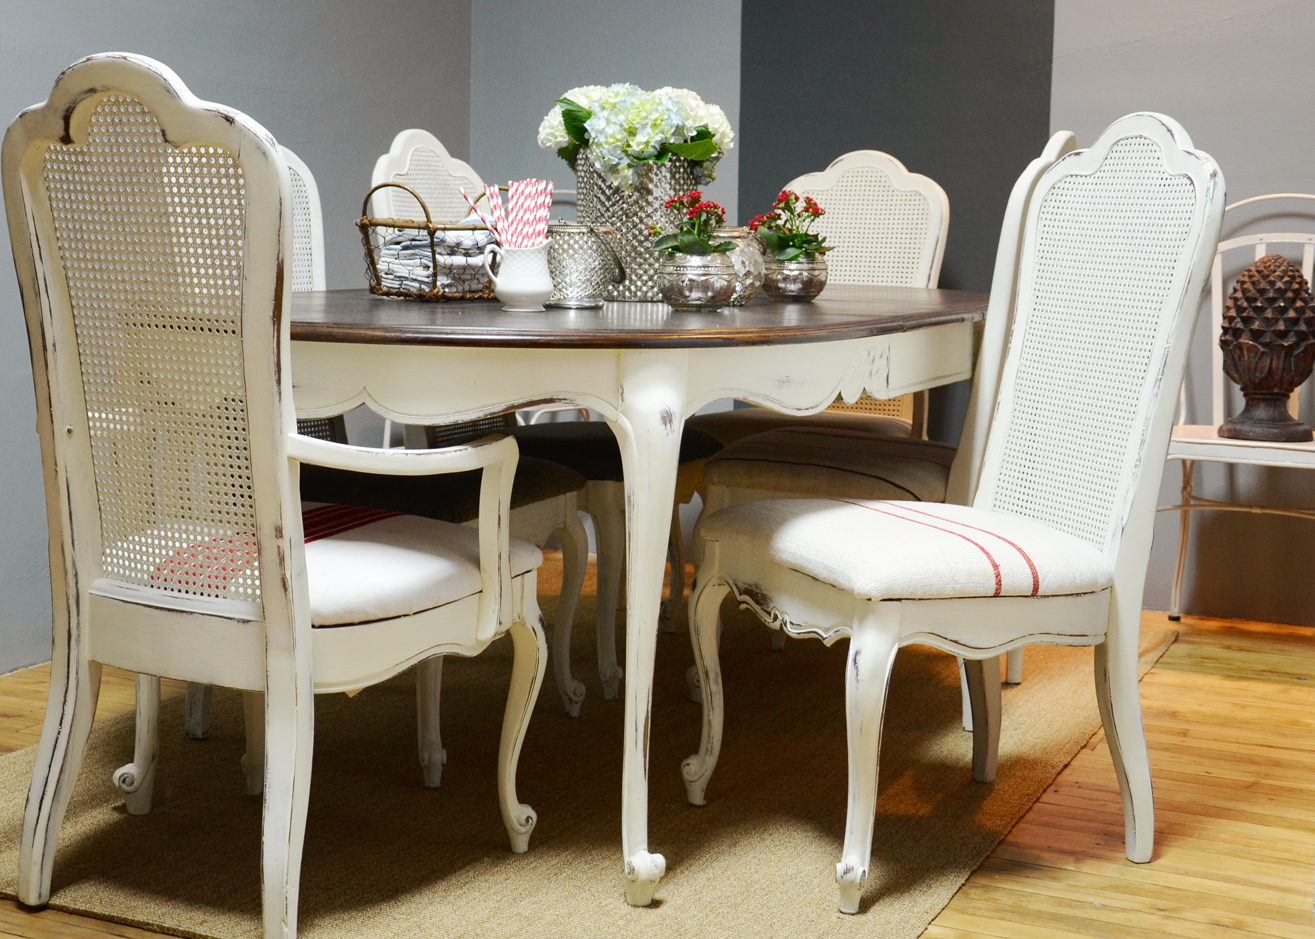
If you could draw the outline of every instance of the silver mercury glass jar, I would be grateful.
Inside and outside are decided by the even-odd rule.
[[[729,304],[734,295],[737,279],[735,266],[727,253],[696,255],[659,251],[660,257],[656,280],[661,298],[678,311],[713,311]]]
[[[549,245],[548,264],[554,286],[553,293],[544,305],[556,307],[577,308],[602,307],[609,286],[622,283],[625,278],[625,271],[615,248],[617,234],[610,227],[566,222],[560,219],[548,226]]]
[[[785,301],[808,301],[818,296],[826,286],[828,273],[825,259],[820,255],[802,255],[796,259],[785,261],[772,257],[767,258],[763,289],[773,299]]]
[[[762,288],[765,271],[765,246],[757,234],[746,227],[723,227],[713,230],[713,240],[731,240],[736,246],[727,253],[735,267],[737,280],[734,293],[727,305],[742,306],[754,298]]]
[[[617,251],[625,270],[625,281],[608,286],[605,299],[611,301],[657,301],[661,299],[657,284],[658,259],[650,249],[654,239],[649,229],[655,222],[664,232],[677,230],[680,220],[678,213],[665,207],[666,201],[696,188],[692,164],[686,158],[673,156],[663,164],[651,164],[639,174],[639,180],[631,191],[623,191],[609,182],[593,165],[586,151],[581,151],[577,164],[578,205],[576,214],[580,222],[609,226],[615,230],[618,238]]]

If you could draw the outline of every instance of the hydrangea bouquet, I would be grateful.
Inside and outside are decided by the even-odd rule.
[[[626,82],[606,86],[584,86],[568,91],[545,117],[538,131],[538,143],[543,149],[556,151],[574,170],[583,153],[609,182],[625,192],[633,189],[648,165],[665,163],[674,155],[690,159],[696,180],[702,185],[715,178],[715,164],[732,145],[734,136],[722,108],[705,103],[694,91],[665,87],[650,93]]]

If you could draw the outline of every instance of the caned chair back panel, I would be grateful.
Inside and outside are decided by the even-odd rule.
[[[463,188],[473,199],[482,192],[484,184],[476,172],[468,164],[449,155],[442,143],[429,132],[417,128],[398,133],[389,151],[377,160],[372,177],[371,186],[386,182],[397,182],[414,190],[425,200],[433,221],[459,221],[469,215],[469,209],[460,192]],[[424,219],[424,213],[411,195],[393,186],[375,193],[371,210],[374,217]]]
[[[1092,148],[1066,155],[1042,177],[1029,209],[1021,262],[1017,307],[976,505],[1039,520],[1114,554],[1139,483],[1162,472],[1175,395],[1159,393],[1180,384],[1191,330],[1222,220],[1222,177],[1212,159],[1191,149],[1190,139],[1177,123],[1158,114],[1134,114],[1113,124]]]
[[[880,151],[860,150],[838,157],[825,171],[803,175],[785,187],[817,199],[827,213],[818,219],[816,229],[835,248],[826,255],[831,283],[931,287],[937,286],[949,220],[948,199],[939,185],[926,176],[909,173],[897,159]]]
[[[317,291],[326,289],[322,209],[316,181],[309,168],[293,151],[280,144],[279,150],[288,167],[292,194],[293,236],[292,247],[292,290],[297,291]]]
[[[47,103],[23,113],[6,134],[3,171],[7,209],[33,349],[44,450],[51,523],[62,526],[84,587],[98,577],[152,592],[239,603],[245,611],[259,600],[271,555],[261,537],[281,525],[289,496],[270,481],[283,450],[275,356],[286,298],[275,275],[289,227],[282,217],[288,189],[286,170],[271,136],[247,117],[195,99],[171,71],[149,59],[117,54],[87,58],[63,73]],[[52,576],[57,541],[52,530]]]

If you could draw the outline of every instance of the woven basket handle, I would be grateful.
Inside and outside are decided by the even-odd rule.
[[[415,190],[396,182],[384,182],[372,187],[365,196],[362,207],[362,218],[369,218],[369,204],[373,194],[381,189],[390,187],[402,189],[416,199],[424,213],[427,225],[432,231],[434,224],[429,210],[424,200]]]

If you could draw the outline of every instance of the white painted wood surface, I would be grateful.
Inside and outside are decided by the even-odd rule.
[[[1077,535],[1102,550],[1114,571],[1113,587],[1081,595],[944,599],[866,597],[825,583],[816,570],[805,574],[730,542],[708,542],[690,602],[693,643],[703,696],[704,724],[700,748],[682,766],[689,802],[701,805],[721,748],[723,697],[717,647],[720,603],[729,592],[770,627],[828,643],[850,638],[846,683],[850,778],[845,843],[836,871],[841,912],[857,913],[870,862],[880,734],[890,664],[898,647],[915,642],[963,656],[974,722],[973,778],[989,783],[995,776],[1000,715],[997,656],[1032,642],[1096,646],[1094,684],[1124,801],[1127,858],[1149,862],[1155,835],[1150,769],[1136,684],[1140,607],[1158,492],[1173,418],[1174,394],[1182,379],[1200,294],[1212,261],[1223,214],[1224,178],[1211,158],[1194,150],[1185,130],[1164,115],[1141,113],[1116,121],[1089,150],[1071,152],[1045,170],[1026,209],[1009,341],[972,505],[983,510],[973,523],[989,534],[995,513],[1017,514]],[[1050,476],[1061,440],[1042,440],[1034,460],[1018,447],[1036,421],[1058,435],[1064,428],[1036,417],[1038,400],[1083,397],[1077,361],[1047,391],[1037,385],[1037,376],[1082,340],[1051,328],[1068,290],[1099,290],[1127,275],[1106,259],[1106,248],[1084,238],[1113,217],[1126,230],[1159,224],[1182,243],[1171,258],[1144,244],[1141,296],[1155,298],[1139,334],[1152,340],[1143,362],[1124,351],[1132,370],[1115,448],[1092,458],[1089,472],[1113,483],[1100,501],[1060,506],[1055,493],[1071,491],[1073,500],[1088,498],[1087,490]],[[1056,265],[1066,229],[1083,247]],[[1191,186],[1169,200],[1165,180],[1184,178]],[[971,457],[978,444],[969,436],[964,454]],[[1092,304],[1105,308],[1113,301],[1093,295]]]
[[[315,693],[363,687],[436,654],[475,654],[510,632],[516,655],[499,756],[497,787],[513,851],[525,851],[535,814],[515,798],[515,764],[547,658],[532,572],[512,578],[509,563],[509,503],[518,448],[509,437],[431,452],[362,451],[297,436],[288,368],[291,279],[283,276],[293,231],[288,167],[269,133],[240,112],[196,99],[168,67],[145,57],[112,52],[83,59],[60,75],[47,102],[21,113],[5,135],[2,165],[6,210],[31,347],[48,512],[55,628],[51,692],[23,822],[18,893],[25,904],[41,905],[48,901],[57,837],[92,726],[103,658],[138,673],[142,715],[133,762],[116,773],[132,814],[148,811],[157,760],[158,677],[231,685],[252,695],[252,751],[247,783],[263,790],[262,885],[264,934],[269,939],[292,939],[296,933],[298,888],[311,765]],[[122,171],[136,174],[124,202],[151,203],[140,212],[164,214],[169,225],[149,227],[129,209],[104,210],[126,233],[114,249],[140,252],[113,273],[147,262],[179,279],[184,269],[212,277],[228,301],[189,299],[211,283],[191,278],[165,309],[181,322],[197,322],[198,343],[215,331],[198,321],[226,301],[236,306],[240,391],[187,404],[198,438],[236,439],[250,463],[250,494],[208,495],[254,506],[252,529],[230,530],[228,545],[249,537],[258,557],[259,593],[235,575],[201,589],[166,574],[148,552],[169,530],[140,531],[128,542],[107,540],[102,468],[132,466],[112,450],[116,426],[155,427],[189,385],[162,373],[151,381],[173,390],[152,408],[90,415],[84,373],[109,386],[155,387],[125,365],[83,371],[79,339],[133,290],[159,289],[169,279],[108,284],[93,305],[71,286],[93,262],[69,247],[61,199],[103,200]],[[298,461],[406,474],[481,469],[480,593],[412,617],[324,630],[311,629],[297,474]],[[171,187],[206,186],[234,166],[240,167],[240,198],[203,204]],[[161,432],[157,470],[197,463]],[[238,219],[240,238],[219,240],[204,224],[214,214]],[[163,504],[162,485],[143,478],[144,488]],[[78,224],[101,224],[102,218],[74,213]],[[191,525],[183,499],[176,524]],[[117,559],[136,549],[127,573]],[[238,431],[225,420],[244,408]],[[119,137],[90,140],[95,127]],[[355,634],[368,627],[368,644]]]
[[[1198,511],[1226,511],[1281,515],[1315,520],[1315,509],[1288,508],[1213,500],[1195,493],[1194,472],[1196,462],[1309,469],[1315,468],[1315,442],[1291,443],[1246,440],[1220,437],[1217,429],[1226,420],[1225,403],[1226,376],[1223,370],[1223,352],[1217,341],[1211,341],[1211,425],[1187,425],[1185,382],[1179,398],[1179,424],[1173,428],[1167,459],[1180,461],[1182,469],[1181,501],[1176,505],[1162,507],[1158,510],[1180,512],[1179,538],[1170,598],[1170,618],[1177,621],[1182,611],[1182,587],[1185,573],[1192,514]],[[1315,232],[1271,232],[1236,237],[1219,243],[1210,276],[1210,336],[1219,337],[1227,292],[1222,275],[1224,255],[1247,248],[1255,261],[1270,253],[1301,247],[1301,271],[1309,284],[1315,267]],[[1315,194],[1277,193],[1252,197],[1227,206],[1226,211],[1260,202],[1296,201],[1308,203],[1315,199]],[[1292,394],[1288,407],[1294,418],[1298,417],[1299,390]]]

